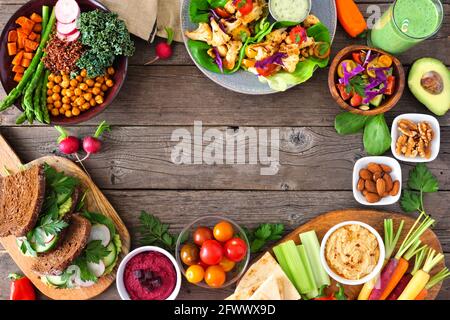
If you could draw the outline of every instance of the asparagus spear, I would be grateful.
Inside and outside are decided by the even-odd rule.
[[[48,78],[50,74],[50,70],[46,70],[44,74],[42,88],[41,99],[40,103],[43,116],[44,122],[48,124],[50,123],[50,118],[49,111],[47,107],[47,88]]]
[[[44,123],[44,119],[41,106],[41,98],[43,81],[42,80],[44,75],[44,71],[38,80],[38,83],[34,94],[33,105],[33,109],[35,117],[40,123]]]

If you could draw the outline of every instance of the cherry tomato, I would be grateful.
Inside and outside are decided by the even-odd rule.
[[[244,240],[243,240],[239,238],[232,238],[226,242],[224,246],[225,252],[225,256],[229,259],[235,262],[240,262],[245,256],[247,252],[247,246]]]
[[[342,99],[346,101],[347,100],[351,98],[351,92],[347,94],[346,87],[344,84],[337,84],[337,87],[342,98]]]
[[[306,30],[302,27],[299,25],[291,29],[289,36],[292,42],[297,44],[301,44],[302,43],[306,40],[307,36]]]
[[[346,66],[346,71],[349,72],[350,72],[357,67],[356,63],[352,60],[343,60],[339,65],[337,71],[338,75],[340,78],[344,77],[344,72],[343,67],[345,63]]]
[[[395,76],[389,76],[387,79],[387,84],[385,94],[388,95],[392,95],[394,93],[395,81]]]
[[[264,68],[259,68],[257,67],[256,69],[259,75],[262,76],[267,77],[271,75],[276,72],[279,66],[275,64],[268,64],[263,67]]]
[[[244,16],[252,12],[253,8],[253,4],[252,0],[235,0],[233,3],[240,13]]]
[[[181,249],[180,256],[183,263],[189,266],[193,265],[198,263],[199,258],[199,247],[193,244],[185,244]]]
[[[201,247],[200,252],[200,257],[201,261],[208,265],[215,265],[219,263],[222,259],[224,252],[222,245],[217,241],[215,240],[206,240]]]
[[[210,266],[206,269],[204,277],[206,283],[211,287],[217,288],[222,286],[224,283],[226,279],[226,275],[224,270],[219,266]]]
[[[224,256],[219,264],[225,272],[229,272],[230,271],[235,267],[235,263],[236,262],[232,261],[226,257],[225,258]]]
[[[234,234],[234,230],[232,224],[226,221],[222,221],[220,222],[214,226],[213,233],[215,239],[221,242],[225,242],[232,238]]]
[[[210,240],[213,239],[213,233],[211,229],[207,227],[198,227],[194,233],[193,236],[194,243],[198,245],[198,246],[202,246],[202,245],[206,240]]]
[[[383,55],[378,58],[378,64],[382,67],[391,67],[393,60],[390,56],[386,55]]]
[[[229,13],[223,8],[217,7],[219,8],[215,8],[214,10],[216,14],[223,18],[228,18],[232,15]]]
[[[353,60],[357,63],[361,65],[363,64],[361,57],[361,53],[359,52],[353,52],[352,55]]]
[[[200,282],[203,280],[205,273],[204,268],[199,265],[191,265],[186,271],[186,278],[188,282],[193,283],[195,284]]]
[[[354,93],[353,96],[350,101],[351,106],[356,107],[357,107],[361,106],[363,99],[361,96],[356,93]]]

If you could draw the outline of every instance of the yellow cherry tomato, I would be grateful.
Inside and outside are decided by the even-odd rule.
[[[346,71],[349,72],[350,72],[357,67],[356,62],[352,60],[343,60],[339,65],[337,71],[338,75],[340,78],[344,77],[344,72],[343,68],[344,62],[346,65]]]
[[[209,266],[206,270],[204,276],[205,281],[210,287],[217,288],[221,287],[224,283],[226,279],[226,275],[224,270],[220,266],[216,265],[214,266]]]
[[[221,242],[225,242],[232,238],[234,234],[234,230],[232,224],[227,221],[222,221],[220,222],[214,226],[213,233],[215,239]]]
[[[205,272],[202,266],[198,265],[191,265],[186,271],[186,278],[188,282],[193,283],[195,284],[200,282],[203,280],[205,273]]]
[[[378,58],[378,65],[381,67],[391,67],[393,61],[391,57],[387,55],[383,55]]]
[[[219,264],[219,265],[225,272],[229,272],[230,271],[234,268],[236,263],[233,261],[225,257],[224,256]]]

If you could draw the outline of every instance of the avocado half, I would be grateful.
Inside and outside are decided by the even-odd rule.
[[[426,106],[430,111],[439,116],[444,115],[450,108],[450,72],[444,64],[440,60],[426,57],[428,58],[422,58],[416,61],[411,68],[408,79],[408,83],[410,90],[418,100]]]

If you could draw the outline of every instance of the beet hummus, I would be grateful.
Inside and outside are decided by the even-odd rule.
[[[175,269],[170,259],[163,254],[158,252],[143,252],[130,259],[126,265],[124,273],[124,281],[125,287],[129,295],[131,300],[164,300],[170,296],[176,286],[177,277]]]

